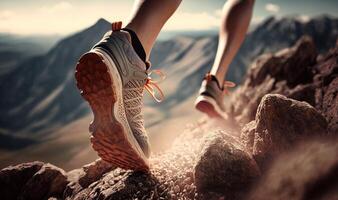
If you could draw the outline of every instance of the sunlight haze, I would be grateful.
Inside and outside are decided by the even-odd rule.
[[[66,35],[70,33],[78,31],[93,24],[100,18],[104,18],[110,21],[120,20],[126,22],[128,19],[133,7],[133,0],[128,0],[124,1],[110,0],[91,1],[87,0],[66,0],[62,1],[48,0],[30,0],[24,1],[14,0],[2,0],[0,3],[0,32],[20,34],[26,35],[33,34],[55,34]],[[209,1],[203,0],[184,0],[178,10],[164,27],[164,31],[189,30],[203,30],[216,29],[219,23],[222,5],[226,1],[218,0],[213,0]],[[276,0],[259,0],[256,4],[252,23],[257,23],[266,17],[271,15],[280,16],[297,14],[306,19],[312,16],[324,14],[324,13],[336,16],[335,8],[338,7],[338,1],[320,1],[310,0],[311,3],[301,4],[301,2]]]

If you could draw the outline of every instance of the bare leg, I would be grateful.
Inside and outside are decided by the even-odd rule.
[[[224,78],[228,69],[229,65],[236,54],[242,43],[244,39],[251,19],[254,2],[254,0],[228,0],[225,4],[223,8],[222,17],[222,21],[219,33],[219,42],[215,60],[210,73],[216,77],[221,85],[224,81]]]
[[[159,33],[165,23],[171,16],[179,6],[182,0],[137,0],[135,3],[135,7],[130,21],[126,27],[134,31],[138,36],[143,46],[146,53],[148,59],[152,48]]]

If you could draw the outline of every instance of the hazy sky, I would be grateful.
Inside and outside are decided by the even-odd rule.
[[[0,32],[6,32],[22,34],[60,34],[65,35],[82,29],[94,23],[101,17],[111,21],[118,20],[126,21],[133,6],[133,0],[69,0],[0,0]],[[219,25],[220,10],[226,0],[183,0],[181,5],[178,10],[165,26],[163,30],[205,30],[215,28]],[[252,23],[256,23],[268,16],[273,15],[279,16],[292,15],[297,15],[305,19],[314,16],[324,14],[329,14],[338,17],[338,0],[256,0],[254,16]]]

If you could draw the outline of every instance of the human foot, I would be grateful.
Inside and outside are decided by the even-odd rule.
[[[208,115],[209,117],[214,118],[227,118],[227,116],[225,110],[224,101],[224,97],[227,92],[227,88],[230,87],[234,87],[235,85],[234,83],[227,81],[226,80],[222,86],[221,86],[215,76],[214,76],[209,73],[208,72],[205,76],[200,89],[199,94],[195,102],[195,108],[200,111]]]

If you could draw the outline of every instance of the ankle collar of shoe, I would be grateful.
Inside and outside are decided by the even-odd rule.
[[[149,67],[147,66],[151,66],[147,63],[150,61],[146,61],[146,53],[141,42],[138,37],[136,33],[132,30],[128,28],[122,28],[122,22],[120,21],[116,22],[113,22],[112,25],[112,31],[114,32],[123,30],[129,33],[131,37],[131,42],[133,47],[136,51],[138,55],[141,59],[146,65],[146,66],[147,71]]]
[[[216,77],[217,76],[212,75],[209,71],[205,76],[204,78],[207,82],[210,81],[215,81],[217,85],[220,90],[225,91],[227,87],[228,88],[231,88],[236,86],[236,84],[232,82],[228,81],[224,81],[221,88],[221,85]]]
[[[224,89],[224,87],[222,88],[219,82],[216,77],[208,72],[205,76],[204,78],[207,82],[211,81],[215,81],[219,89],[222,90]]]

